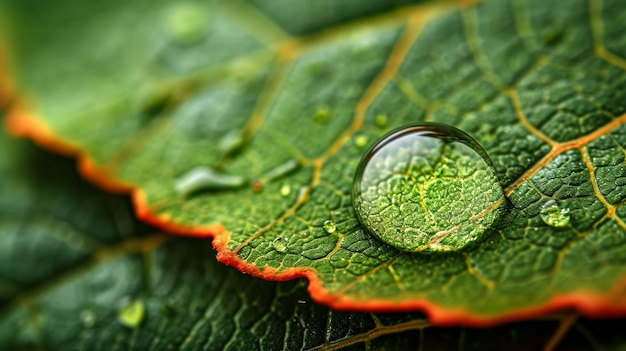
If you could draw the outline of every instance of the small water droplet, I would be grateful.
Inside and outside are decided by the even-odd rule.
[[[289,159],[289,160],[275,167],[266,173],[262,178],[263,182],[265,183],[286,175],[298,169],[300,165],[298,161],[294,159]]]
[[[96,321],[96,317],[94,313],[90,310],[86,310],[81,312],[81,320],[85,328],[91,328],[95,325]]]
[[[326,220],[323,225],[324,230],[328,233],[331,234],[335,232],[336,230],[336,224],[331,220]]]
[[[187,196],[195,192],[202,190],[217,190],[238,188],[245,184],[245,178],[241,176],[219,173],[207,167],[201,166],[193,169],[177,179],[175,184],[175,188],[179,195],[183,196]]]
[[[561,208],[555,200],[548,200],[542,207],[540,214],[541,219],[549,226],[561,228],[566,227],[570,225],[570,210],[566,208]]]
[[[242,134],[239,130],[232,130],[227,133],[219,139],[218,144],[218,148],[222,153],[226,153],[231,152],[238,149],[243,145],[244,141]]]
[[[368,139],[365,135],[358,135],[354,140],[355,145],[360,148],[364,148],[367,145]]]
[[[388,122],[388,117],[384,114],[378,114],[375,119],[375,123],[377,127],[382,128],[386,127]]]
[[[356,172],[353,190],[353,205],[363,226],[382,241],[400,250],[429,252],[457,250],[471,245],[479,241],[488,227],[498,218],[505,202],[504,193],[488,155],[480,145],[467,134],[451,126],[433,123],[423,123],[394,130],[379,140],[362,159]]]
[[[181,2],[173,6],[168,10],[167,17],[167,26],[171,38],[180,44],[187,45],[195,43],[206,35],[206,30],[210,19],[210,15],[206,8],[199,4],[187,3]]]
[[[139,300],[128,303],[118,311],[118,320],[124,325],[131,328],[135,329],[139,327],[142,322],[145,315],[145,307],[143,302]]]
[[[286,183],[281,186],[280,191],[281,196],[285,197],[289,195],[291,191],[291,186],[288,184]]]
[[[317,108],[317,109],[314,116],[314,121],[319,124],[323,124],[327,122],[330,116],[330,111],[329,107],[325,106],[321,106]]]
[[[272,243],[272,247],[277,251],[283,253],[287,251],[287,247],[289,240],[288,238],[276,238]]]

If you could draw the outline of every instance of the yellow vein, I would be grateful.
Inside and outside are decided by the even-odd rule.
[[[343,39],[352,34],[365,31],[378,31],[386,27],[390,27],[405,23],[416,17],[428,17],[444,9],[458,5],[458,0],[456,1],[445,1],[435,4],[418,5],[402,7],[397,10],[388,12],[364,19],[354,21],[305,37],[295,39],[282,44],[290,47],[295,55],[325,43]]]
[[[277,219],[264,226],[251,235],[236,248],[233,252],[237,253],[255,239],[274,228],[275,225],[282,223],[288,218],[296,214],[297,210],[307,202],[313,189],[319,182],[321,175],[321,162],[315,163],[313,178],[311,185],[301,188],[298,198],[294,204]]]
[[[599,188],[595,174],[596,169],[592,162],[588,153],[587,147],[581,147],[580,150],[584,163],[585,163],[590,174],[590,179],[595,195],[599,200],[607,209],[607,214],[604,216],[615,220],[622,229],[626,230],[626,223],[624,223],[620,217],[616,215],[616,206],[610,204],[602,194]]]
[[[563,338],[571,328],[577,319],[578,315],[573,312],[563,318],[560,323],[555,332],[544,348],[544,351],[551,351],[555,349]]]
[[[466,262],[467,268],[469,273],[476,278],[490,291],[495,287],[495,283],[485,277],[477,270],[472,262],[470,257],[468,253],[463,253]]]
[[[419,320],[417,321],[412,321],[390,326],[379,326],[367,332],[351,337],[346,338],[336,342],[322,346],[316,349],[326,351],[336,350],[362,342],[365,342],[376,338],[383,335],[398,333],[411,330],[420,330],[433,326],[428,320]]]
[[[342,243],[346,235],[334,233],[338,235],[338,240],[335,246],[332,251],[328,253],[325,257],[328,259],[330,259],[334,254],[338,252],[341,248]]]
[[[417,105],[425,109],[429,109],[434,103],[432,103],[415,90],[411,82],[403,78],[398,77],[394,80],[396,83],[399,89],[409,100],[413,102]]]
[[[376,327],[384,327],[384,325],[380,319],[376,314],[370,312],[370,316],[371,316],[374,322]]]
[[[597,139],[603,136],[626,123],[626,114],[613,120],[609,123],[591,133],[576,139],[563,143],[557,143],[553,146],[551,151],[547,154],[539,161],[522,175],[513,183],[504,190],[507,197],[523,183],[528,180],[556,157],[564,152],[584,146]]]
[[[528,10],[528,4],[523,0],[513,0],[514,18],[517,31],[524,42],[526,46],[532,49],[537,49],[538,45],[534,39],[534,35],[532,27],[530,21]]]
[[[258,67],[251,69],[245,63],[249,57],[247,55],[244,59],[235,61],[229,64],[212,69],[194,78],[178,82],[166,84],[165,87],[155,89],[154,97],[158,98],[167,97],[169,100],[165,109],[159,116],[141,130],[135,132],[133,138],[116,151],[104,164],[103,169],[112,174],[116,172],[118,167],[132,157],[143,148],[145,144],[152,140],[154,136],[166,130],[171,126],[171,116],[178,104],[191,94],[195,93],[200,89],[205,86],[204,84],[216,79],[221,76],[228,76],[232,78],[232,74],[241,74],[242,70],[258,74]],[[262,53],[262,55],[249,55],[256,57],[258,62],[262,62],[267,57],[267,53]],[[258,100],[261,101],[263,96],[261,95]]]
[[[505,91],[512,101],[517,115],[520,123],[535,136],[549,145],[554,148],[558,143],[547,136],[533,125],[528,119],[525,113],[518,94],[517,90],[513,88],[507,89]]]
[[[292,37],[273,21],[264,13],[253,5],[246,1],[240,0],[230,0],[216,3],[223,11],[229,19],[237,24],[240,28],[259,41],[267,45],[274,45],[292,39]]]
[[[404,283],[403,285],[402,281],[399,276],[391,264],[387,268],[392,276],[396,284],[400,290],[405,290]]]
[[[596,169],[591,160],[586,146],[579,148],[584,162],[588,170],[590,175],[590,179],[595,195],[603,204],[609,212],[607,216],[612,217],[615,211],[615,207],[609,203],[602,194],[600,190],[596,180],[595,173]]]
[[[351,137],[356,132],[361,128],[367,111],[371,104],[378,96],[384,88],[397,74],[405,58],[409,53],[411,48],[421,33],[428,20],[434,15],[436,11],[422,11],[410,18],[407,27],[390,55],[386,65],[378,76],[373,81],[357,104],[354,120],[350,128],[344,132],[322,157],[325,159],[336,153]]]
[[[552,273],[549,280],[553,281],[555,279],[556,275],[561,269],[565,256],[569,251],[573,247],[579,242],[584,239],[597,228],[597,226],[586,231],[582,232],[577,231],[574,227],[570,227],[570,230],[576,234],[576,237],[569,241],[564,247],[559,250],[556,261],[552,270]],[[597,222],[602,224],[602,221]]]
[[[490,82],[496,87],[504,91],[505,87],[500,79],[489,67],[487,58],[481,48],[478,30],[476,22],[476,7],[463,11],[463,22],[467,40],[472,52],[475,62]]]
[[[369,271],[359,276],[346,284],[340,289],[335,292],[336,295],[339,296],[343,295],[344,293],[358,283],[365,280],[379,271],[387,268],[401,256],[403,255],[403,252],[400,252],[385,262],[375,267]]]
[[[337,152],[350,138],[353,134],[361,128],[368,107],[387,83],[390,80],[395,76],[401,64],[408,53],[414,41],[416,40],[428,19],[433,15],[433,12],[420,13],[412,17],[409,22],[408,27],[403,34],[398,43],[390,55],[388,62],[386,66],[378,77],[373,82],[357,105],[355,117],[352,126],[342,134],[338,140],[320,157],[312,161],[314,166],[314,175],[312,183],[303,191],[295,204],[276,220],[271,222],[250,236],[235,249],[235,252],[239,252],[242,248],[246,246],[253,240],[272,229],[275,225],[281,223],[287,218],[295,214],[298,209],[307,202],[313,188],[318,185],[325,160]],[[290,47],[283,53],[287,57],[291,57],[292,51],[298,49]]]
[[[273,66],[271,75],[258,98],[258,99],[251,116],[243,129],[242,138],[244,140],[248,140],[253,137],[260,128],[267,117],[272,103],[275,99],[277,93],[284,82],[293,62],[287,53],[287,49],[283,48],[279,53],[276,62]]]
[[[626,70],[626,60],[614,54],[607,50],[604,44],[604,31],[602,21],[602,9],[603,5],[602,0],[590,0],[590,19],[593,37],[595,44],[595,50],[596,54],[612,64],[621,68],[621,69]]]

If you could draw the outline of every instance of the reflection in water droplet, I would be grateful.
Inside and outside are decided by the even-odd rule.
[[[566,227],[570,225],[570,210],[566,208],[562,208],[557,204],[555,200],[548,200],[543,206],[540,212],[540,216],[543,221],[548,225],[554,227]]]
[[[282,253],[286,252],[289,239],[287,238],[276,238],[272,243],[272,247],[277,251]]]
[[[451,126],[431,123],[425,123],[394,130],[378,141],[363,158],[357,170],[353,191],[353,204],[362,225],[382,241],[400,250],[429,252],[454,250],[466,247],[481,239],[485,231],[499,216],[505,203],[503,191],[489,157],[479,144],[467,134]]]
[[[137,300],[128,304],[118,311],[118,319],[122,324],[126,326],[134,329],[138,328],[143,320],[145,313],[145,307],[142,301]]]
[[[336,230],[336,226],[333,220],[326,220],[323,225],[324,230],[328,233],[331,234],[335,232]]]

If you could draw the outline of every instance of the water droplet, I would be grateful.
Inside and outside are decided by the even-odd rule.
[[[176,180],[175,188],[179,195],[186,196],[201,190],[217,190],[238,188],[245,184],[245,178],[241,176],[219,173],[207,167],[201,166],[191,170]]]
[[[263,182],[268,182],[288,174],[298,169],[300,165],[298,161],[294,159],[291,159],[279,165],[272,169],[268,172],[262,177]]]
[[[323,124],[327,122],[330,116],[330,111],[329,107],[325,106],[321,106],[317,108],[317,109],[314,116],[314,121],[319,124]]]
[[[131,328],[135,329],[139,327],[145,315],[145,307],[143,301],[137,300],[125,305],[118,313],[118,320],[124,325]]]
[[[324,230],[328,233],[331,234],[335,232],[336,230],[336,224],[331,220],[326,220],[323,225]]]
[[[185,3],[179,3],[169,9],[167,15],[167,27],[173,40],[181,44],[193,44],[205,36],[210,17],[209,13],[205,7],[199,4]]]
[[[272,247],[277,251],[283,253],[287,251],[287,247],[289,240],[288,238],[276,238],[272,243]]]
[[[368,140],[367,136],[363,135],[358,135],[354,140],[355,145],[360,148],[364,148],[367,144]]]
[[[81,312],[81,320],[83,324],[86,328],[92,328],[95,324],[96,320],[96,316],[93,312],[89,310],[86,310]]]
[[[548,225],[554,227],[566,227],[570,225],[570,210],[566,208],[562,208],[557,204],[555,200],[548,200],[543,206],[540,212],[540,216],[543,221]]]
[[[362,159],[356,172],[353,193],[353,205],[363,226],[382,241],[400,250],[429,252],[454,250],[464,248],[479,241],[488,227],[498,218],[505,202],[503,191],[491,162],[483,148],[470,136],[454,127],[442,124],[424,123],[396,129],[379,140]]]
[[[280,194],[284,197],[288,196],[289,195],[291,191],[291,186],[288,184],[286,183],[282,185],[280,189]]]
[[[388,117],[384,114],[378,114],[375,119],[375,123],[377,127],[382,128],[386,127],[388,122]]]
[[[244,141],[242,133],[238,130],[232,130],[227,133],[219,139],[218,144],[218,149],[223,153],[228,153],[238,149],[243,145]]]

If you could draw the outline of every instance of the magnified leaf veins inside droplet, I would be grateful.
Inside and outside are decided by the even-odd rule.
[[[499,216],[503,209],[505,200],[503,191],[489,157],[484,150],[473,138],[456,128],[444,124],[424,123],[398,129],[386,135],[373,146],[361,161],[357,170],[353,191],[353,201],[356,212],[363,226],[382,241],[400,250],[416,252],[452,251],[465,248],[479,241],[485,232]]]

